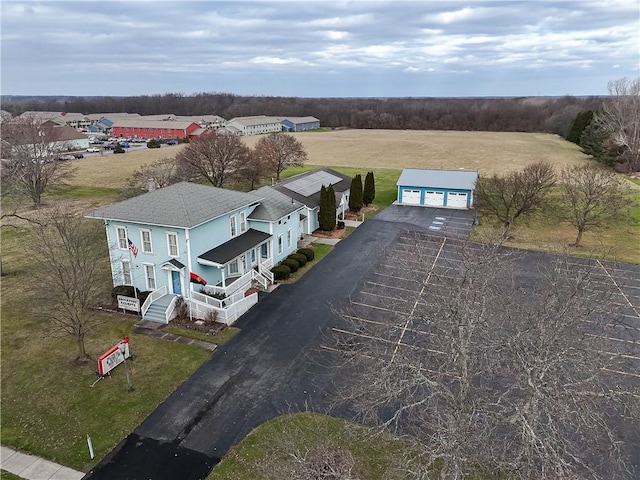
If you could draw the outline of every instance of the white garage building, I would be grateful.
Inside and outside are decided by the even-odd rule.
[[[404,169],[397,182],[398,191],[397,196],[397,204],[464,209],[472,208],[474,204],[474,191],[478,175],[478,171],[450,170]]]

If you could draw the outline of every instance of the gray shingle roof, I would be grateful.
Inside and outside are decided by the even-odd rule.
[[[288,120],[295,124],[306,123],[310,123],[317,122],[320,120],[312,116],[304,116],[302,117],[284,117],[283,120]]]
[[[281,181],[274,186],[275,189],[287,196],[311,208],[319,207],[320,193],[321,186],[323,182],[319,181],[316,186],[316,192],[308,197],[287,189],[286,185],[306,177],[316,177],[316,173],[321,171],[326,172],[341,179],[338,183],[333,184],[337,200],[345,192],[349,190],[351,185],[351,177],[342,174],[334,170],[327,168],[322,168],[297,175]]]
[[[256,247],[273,236],[267,233],[258,231],[250,228],[248,231],[198,256],[198,258],[222,265],[227,263],[252,248]]]
[[[263,198],[260,205],[249,215],[249,219],[260,220],[275,221],[303,207],[303,205],[288,196],[281,193],[269,186],[264,186],[257,190],[250,192],[258,196]]]
[[[165,129],[184,130],[196,122],[184,121],[160,120],[149,120],[142,117],[132,119],[128,118],[117,118],[113,119],[114,122],[113,127],[126,128],[150,128]]]
[[[89,212],[86,217],[139,223],[144,224],[191,228],[218,217],[236,209],[260,202],[261,198],[255,194],[240,192],[186,182],[181,182]]]
[[[422,187],[443,188],[469,190],[473,190],[478,176],[478,171],[450,170],[407,169],[403,169],[396,185],[410,187]]]

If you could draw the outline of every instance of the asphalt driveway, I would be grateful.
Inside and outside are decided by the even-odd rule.
[[[188,379],[87,475],[85,479],[147,479],[159,480],[180,478],[186,480],[204,478],[225,453],[254,428],[270,418],[294,411],[309,410],[325,412],[330,408],[328,364],[320,361],[319,354],[323,333],[337,321],[331,308],[349,296],[361,279],[400,232],[409,229],[428,230],[437,215],[438,209],[393,206],[365,223],[337,245],[334,251],[295,284],[281,286],[243,316],[237,324],[243,330],[227,344],[216,350],[212,358]],[[474,213],[464,212],[469,226]],[[403,217],[405,221],[394,216],[396,208]]]

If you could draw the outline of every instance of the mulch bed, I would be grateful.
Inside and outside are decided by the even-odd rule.
[[[189,330],[196,331],[212,335],[216,335],[228,327],[224,324],[209,320],[191,319],[188,317],[176,317],[168,323],[171,325]]]

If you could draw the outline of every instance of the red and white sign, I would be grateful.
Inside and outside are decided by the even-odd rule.
[[[129,349],[129,341],[128,337],[123,337],[123,339],[117,344],[101,355],[98,360],[98,371],[100,376],[104,376],[130,356]],[[121,346],[123,345],[124,355],[121,350]]]

